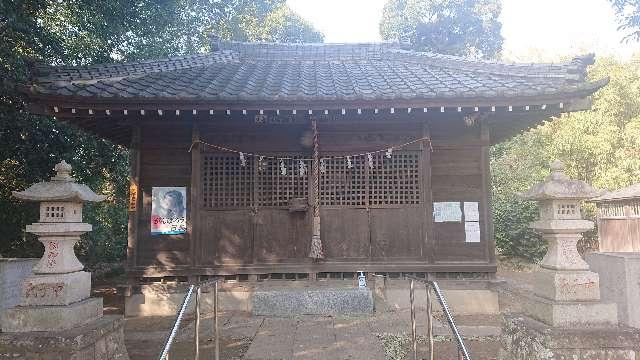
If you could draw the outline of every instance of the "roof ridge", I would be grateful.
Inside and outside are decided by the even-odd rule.
[[[352,43],[269,43],[265,42],[255,43],[219,40],[213,47],[219,51],[224,51],[224,50],[237,52],[240,56],[244,56],[260,60],[325,60],[329,59],[336,60],[352,59],[357,58],[378,58],[384,53],[393,49],[401,49],[406,46],[397,42],[374,42]]]
[[[532,78],[562,78],[572,81],[582,81],[586,79],[586,74],[587,66],[593,64],[595,55],[593,53],[574,57],[571,62],[551,63],[520,63],[480,59],[474,59],[458,56],[442,54],[430,52],[420,52],[411,50],[395,49],[385,53],[388,58],[406,61],[413,59],[421,63],[443,68],[450,68],[466,70],[472,70],[476,72],[499,75],[508,76]]]

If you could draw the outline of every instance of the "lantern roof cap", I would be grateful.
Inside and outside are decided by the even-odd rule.
[[[105,196],[96,194],[86,185],[76,183],[74,178],[70,175],[72,168],[67,162],[63,160],[54,167],[56,174],[49,181],[36,183],[32,185],[24,191],[15,191],[12,193],[15,198],[28,201],[55,201],[78,202],[97,202],[105,200]]]
[[[589,199],[601,195],[602,192],[594,188],[586,182],[579,180],[572,180],[564,173],[565,165],[559,160],[555,160],[550,164],[551,174],[546,177],[544,181],[536,184],[527,191],[518,195],[522,198],[528,200],[543,200],[566,199],[576,199],[574,200]]]

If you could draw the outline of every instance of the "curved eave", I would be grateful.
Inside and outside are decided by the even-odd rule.
[[[581,84],[575,89],[550,93],[532,93],[524,94],[512,93],[507,95],[486,97],[465,95],[436,97],[417,97],[409,98],[405,97],[371,98],[325,98],[312,96],[289,99],[285,98],[234,98],[156,97],[112,97],[52,95],[40,93],[35,86],[26,86],[21,89],[29,98],[32,103],[55,106],[74,107],[80,109],[94,108],[115,109],[124,108],[133,110],[146,108],[150,109],[177,108],[247,110],[271,110],[304,109],[316,110],[354,108],[366,108],[410,107],[414,108],[427,107],[459,107],[492,106],[500,107],[507,106],[520,106],[544,104],[551,104],[569,100],[586,98],[609,83],[609,77],[597,81]]]

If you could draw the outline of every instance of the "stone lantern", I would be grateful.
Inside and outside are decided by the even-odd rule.
[[[540,269],[535,273],[534,288],[535,297],[530,304],[530,315],[550,325],[556,326],[615,325],[617,317],[615,304],[604,304],[600,302],[599,278],[597,273],[589,271],[589,266],[578,253],[576,245],[584,232],[593,229],[594,223],[581,217],[580,203],[601,194],[584,181],[570,179],[565,175],[563,163],[556,159],[551,165],[551,174],[542,182],[535,185],[528,191],[520,196],[524,199],[538,201],[540,210],[539,219],[531,224],[531,228],[541,233],[543,238],[548,242],[548,250],[540,264]]]
[[[13,192],[13,196],[23,200],[40,202],[40,216],[38,222],[26,226],[26,231],[35,234],[44,246],[44,254],[33,270],[34,275],[26,278],[23,284],[21,305],[7,310],[3,319],[3,331],[10,332],[41,331],[49,331],[69,328],[87,323],[102,316],[102,298],[89,298],[91,287],[91,276],[89,272],[82,271],[84,267],[74,253],[74,246],[81,235],[91,231],[93,226],[82,222],[82,208],[84,202],[98,202],[104,200],[104,196],[97,195],[85,185],[79,184],[70,176],[71,166],[63,160],[55,166],[56,175],[52,177],[50,181],[37,183],[22,192]]]

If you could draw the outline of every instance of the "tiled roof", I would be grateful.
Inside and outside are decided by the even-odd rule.
[[[640,199],[640,183],[638,183],[625,188],[607,192],[603,195],[592,200],[592,201],[597,202],[601,202],[621,200],[632,199]]]
[[[604,82],[589,83],[585,81],[586,66],[593,63],[593,54],[562,64],[511,64],[470,60],[449,56],[405,50],[398,44],[254,44],[223,42],[213,52],[169,59],[75,67],[53,67],[39,66],[30,92],[35,95],[101,99],[126,102],[138,99],[147,100],[243,102],[308,102],[317,101],[372,102],[381,100],[446,101],[465,99],[480,99],[486,101],[524,97],[583,97],[597,90]]]

